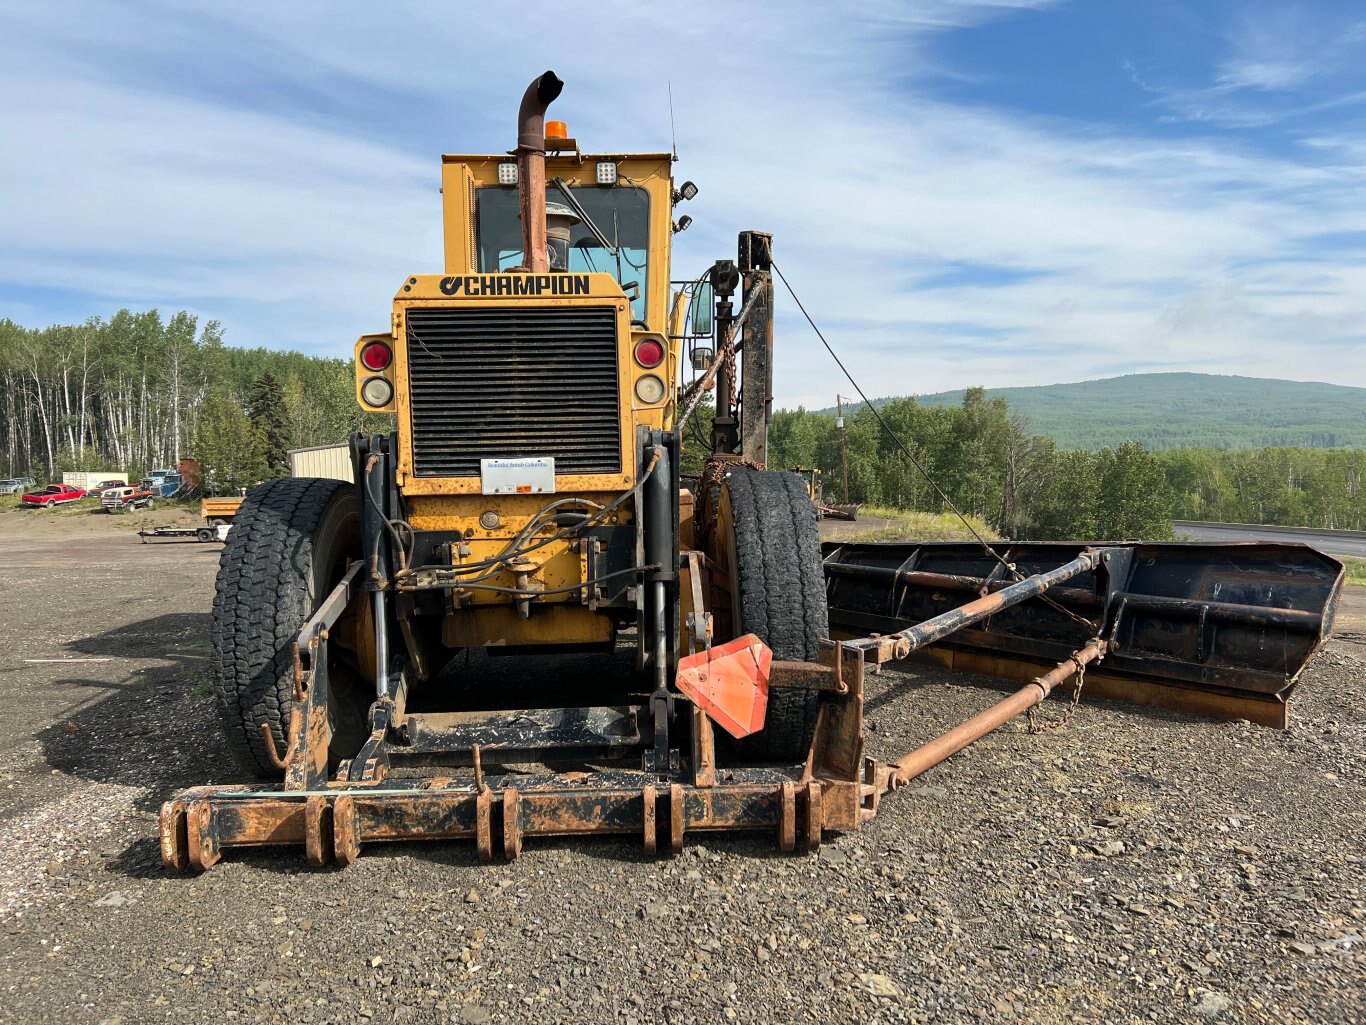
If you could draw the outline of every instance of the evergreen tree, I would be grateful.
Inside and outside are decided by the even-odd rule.
[[[288,476],[288,451],[292,437],[290,418],[284,387],[273,373],[267,370],[255,380],[248,401],[248,414],[252,424],[260,434],[264,447],[263,451],[268,477]]]
[[[239,401],[226,389],[219,387],[210,392],[203,405],[194,438],[194,452],[201,465],[202,480],[207,491],[220,494],[234,494],[250,487],[268,477],[264,435],[248,418]]]

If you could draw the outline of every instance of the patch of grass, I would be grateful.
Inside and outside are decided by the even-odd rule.
[[[87,513],[101,509],[99,498],[84,497],[73,502],[60,503],[50,510],[40,506],[36,507],[22,502],[20,495],[16,495],[11,498],[5,498],[5,508],[26,509],[35,513],[45,513],[55,515],[68,515]]]
[[[1347,557],[1339,557],[1346,568],[1346,583],[1351,584],[1366,586],[1366,559]]]
[[[863,506],[858,513],[861,517],[893,520],[891,525],[854,534],[849,539],[863,541],[970,541],[975,540],[967,526],[953,513],[936,513],[913,512],[877,506]],[[968,520],[981,537],[988,540],[999,540],[999,535],[985,522],[975,516],[967,516]]]
[[[212,695],[213,691],[212,682],[207,674],[195,668],[187,666],[182,666],[179,671],[180,683],[185,686],[197,697],[206,697]]]
[[[102,511],[99,498],[84,497],[73,502],[59,504],[52,512],[65,516],[82,515]]]

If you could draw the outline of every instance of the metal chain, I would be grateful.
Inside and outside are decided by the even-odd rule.
[[[725,344],[725,363],[729,367],[728,382],[728,391],[725,408],[729,411],[737,409],[739,404],[737,392],[738,375],[736,364],[735,333],[732,329]]]
[[[1078,614],[1071,611],[1045,593],[1041,593],[1038,598],[1080,626],[1084,627],[1090,635],[1096,633],[1100,627],[1095,623]],[[1017,579],[1024,579],[1017,571],[1016,572]]]
[[[699,538],[712,528],[715,508],[710,497],[714,492],[718,499],[722,480],[727,469],[734,466],[744,466],[757,470],[765,470],[763,466],[739,457],[728,459],[711,459],[705,465],[699,480],[698,499],[694,513],[694,521],[699,530]]]
[[[737,466],[743,466],[762,471],[765,467],[752,461],[738,457],[729,459],[717,459],[709,460],[704,469],[701,482],[704,488],[708,486],[719,486],[726,468]]]
[[[1059,718],[1045,720],[1038,714],[1039,705],[1031,706],[1027,711],[1028,733],[1035,735],[1066,727],[1070,722],[1079,704],[1084,684],[1086,666],[1079,664],[1076,676],[1076,683],[1068,707]]]

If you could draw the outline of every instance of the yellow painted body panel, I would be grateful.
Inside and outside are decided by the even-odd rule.
[[[557,491],[621,492],[633,486],[637,476],[636,428],[642,425],[661,430],[672,423],[675,392],[671,386],[660,403],[645,404],[634,393],[637,380],[648,373],[662,374],[669,383],[677,379],[676,351],[670,351],[664,364],[652,372],[637,366],[632,353],[636,339],[650,332],[632,332],[628,304],[617,282],[607,273],[541,275],[539,279],[587,278],[590,292],[571,298],[559,296],[516,297],[505,295],[484,295],[482,285],[508,282],[528,275],[497,274],[483,275],[421,275],[408,277],[394,302],[393,339],[406,339],[406,310],[439,305],[475,307],[505,307],[511,305],[534,308],[614,306],[617,317],[621,454],[622,474],[556,475]],[[395,386],[400,442],[397,483],[405,495],[477,495],[483,489],[479,477],[420,477],[414,476],[406,346],[401,342],[394,346],[394,362],[386,373]],[[472,295],[467,289],[467,278],[478,280]]]
[[[546,181],[560,176],[571,186],[596,185],[596,163],[600,160],[616,161],[620,182],[646,190],[650,203],[649,279],[645,321],[654,333],[667,335],[666,306],[669,297],[670,255],[672,232],[672,159],[669,154],[619,155],[549,154],[546,159]],[[475,190],[484,187],[516,191],[516,186],[498,186],[498,165],[511,159],[508,154],[443,155],[442,179],[446,275],[477,273],[475,238]]]
[[[679,368],[679,343],[671,328],[678,315],[669,289],[673,207],[672,158],[667,154],[593,156],[574,154],[547,155],[546,179],[563,178],[571,186],[595,186],[598,159],[615,160],[621,185],[645,190],[649,203],[649,234],[643,323],[632,323],[630,302],[615,278],[607,273],[535,275],[481,272],[477,265],[476,201],[479,189],[517,189],[497,184],[498,165],[511,159],[505,154],[443,156],[442,180],[445,253],[444,273],[413,274],[403,280],[395,297],[389,334],[364,335],[355,346],[357,399],[363,409],[396,413],[398,437],[396,481],[415,531],[461,531],[467,538],[452,555],[455,566],[496,557],[540,509],[558,497],[581,496],[603,507],[635,487],[642,469],[637,448],[638,428],[669,429],[674,420]],[[502,308],[610,307],[616,316],[621,472],[555,475],[555,495],[484,496],[480,477],[419,477],[415,474],[407,351],[407,317],[410,309],[435,307]],[[565,538],[525,555],[531,587],[541,590],[576,589],[533,600],[529,619],[517,618],[513,595],[470,589],[451,598],[442,631],[447,643],[468,646],[593,642],[611,639],[612,614],[588,611],[582,588],[587,561]],[[360,348],[375,337],[391,344],[395,359],[380,375],[393,385],[394,401],[382,407],[366,405],[359,392],[364,379],[374,375],[359,365]],[[647,334],[661,340],[667,359],[656,369],[641,368],[634,359],[635,344]],[[657,403],[640,402],[635,388],[640,377],[653,373],[665,379],[665,395]],[[633,499],[629,499],[605,521],[618,524],[633,522]],[[484,582],[511,589],[517,581],[511,568]],[[478,521],[488,511],[498,514],[499,526],[487,530]]]

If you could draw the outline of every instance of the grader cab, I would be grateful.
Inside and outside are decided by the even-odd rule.
[[[525,837],[597,833],[638,834],[648,851],[680,848],[689,832],[767,830],[784,850],[819,845],[824,834],[858,829],[888,792],[1104,658],[1108,694],[1280,724],[1297,675],[1329,630],[1342,574],[1336,562],[1301,546],[835,544],[822,551],[811,493],[799,474],[765,470],[773,352],[772,237],[741,232],[737,254],[675,290],[669,258],[676,210],[696,189],[674,185],[670,155],[585,154],[545,112],[563,85],[547,71],[523,95],[515,153],[444,157],[445,269],[402,279],[388,328],[356,342],[357,398],[363,410],[395,414],[394,433],[352,438],[355,482],[290,477],[257,486],[240,507],[220,565],[212,623],[214,687],[229,743],[253,783],[201,786],[174,796],[161,810],[162,857],[170,867],[207,869],[232,847],[302,844],[310,864],[351,861],[370,842],[472,837],[482,858],[517,856]],[[863,756],[864,668],[918,655],[1029,683],[1014,697],[896,763]],[[711,389],[717,403],[705,470],[694,492],[679,487],[684,425]],[[548,678],[567,652],[598,661],[586,681]],[[685,361],[702,375],[681,387]]]

